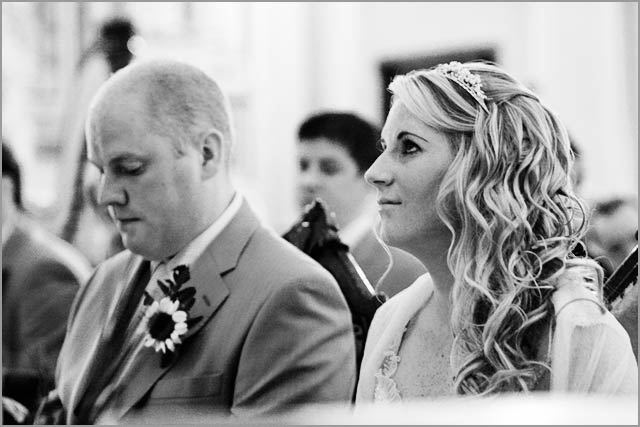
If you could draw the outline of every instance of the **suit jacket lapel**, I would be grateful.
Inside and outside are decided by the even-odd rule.
[[[222,277],[235,267],[242,252],[259,223],[257,219],[245,201],[237,214],[223,231],[214,240],[190,268],[191,278],[183,287],[193,286],[196,290],[195,303],[189,311],[189,318],[196,318],[202,316],[201,320],[190,328],[185,335],[181,338],[183,342],[189,339],[196,334],[210,321],[214,314],[227,298],[229,290]],[[176,357],[171,364],[163,368],[159,367],[161,356],[150,348],[143,348],[135,357],[133,375],[116,399],[114,419],[119,419],[126,414],[177,361],[180,355],[181,346],[177,346]]]
[[[68,412],[68,421],[73,424],[73,419],[82,402],[86,400],[91,387],[97,385],[98,376],[104,375],[106,369],[109,367],[111,360],[105,360],[105,358],[109,358],[110,346],[113,336],[111,335],[118,332],[113,330],[117,321],[117,314],[122,311],[122,308],[125,303],[130,290],[136,285],[142,273],[141,266],[143,262],[143,258],[137,255],[134,255],[125,274],[125,279],[119,287],[117,282],[115,286],[120,288],[114,294],[113,298],[117,298],[117,302],[111,307],[104,317],[105,321],[103,328],[96,332],[98,336],[88,363],[80,376],[75,388],[72,392],[71,399],[69,407],[75,409]],[[101,282],[100,286],[108,286],[111,284]],[[100,389],[93,394],[101,392]]]
[[[202,315],[202,320],[192,327],[185,335],[185,339],[198,332],[207,322],[211,316],[228,295],[228,289],[222,277],[235,268],[242,252],[259,223],[245,200],[242,206],[236,215],[228,225],[213,241],[193,266],[192,284],[196,289],[196,301],[189,312],[189,318],[196,318]],[[190,286],[189,281],[184,286]]]

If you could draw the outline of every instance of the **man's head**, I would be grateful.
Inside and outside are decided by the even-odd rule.
[[[615,197],[610,199],[602,200],[595,204],[590,225],[585,239],[589,256],[599,261],[605,271],[605,275],[608,276],[619,267],[637,244],[638,218],[638,211],[637,200],[630,198]]]
[[[20,167],[11,150],[3,140],[2,145],[2,222],[3,224],[13,216],[16,210],[20,210],[23,208],[21,194],[21,174]]]
[[[229,159],[233,136],[230,109],[226,98],[216,83],[201,70],[179,61],[141,61],[118,72],[101,87],[91,105],[87,122],[87,158],[101,170],[99,202],[108,207],[127,248],[149,259],[164,259],[174,254],[205,229],[225,208],[233,193],[229,178]]]
[[[300,206],[303,207],[317,197],[323,199],[331,211],[335,212],[339,225],[344,226],[360,213],[365,198],[370,191],[363,177],[364,173],[380,154],[376,146],[380,136],[380,129],[354,114],[338,112],[327,112],[313,115],[305,120],[299,128],[298,135],[299,142],[297,146],[299,165],[299,174],[298,197]]]

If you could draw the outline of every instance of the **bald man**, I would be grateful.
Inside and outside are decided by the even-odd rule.
[[[228,100],[214,81],[198,68],[174,61],[144,61],[120,70],[99,90],[90,108],[86,129],[89,159],[101,172],[99,203],[107,206],[127,250],[102,263],[75,300],[57,368],[57,391],[69,423],[178,423],[209,422],[228,416],[250,417],[276,414],[306,403],[350,401],[355,381],[354,341],[348,307],[334,279],[322,267],[261,224],[247,202],[234,188],[229,175],[229,154],[234,141]]]

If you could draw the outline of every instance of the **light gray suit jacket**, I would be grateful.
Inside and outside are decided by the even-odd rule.
[[[249,416],[271,415],[299,404],[351,400],[355,385],[355,354],[350,312],[336,282],[319,264],[261,225],[245,201],[239,212],[190,269],[192,277],[186,285],[196,287],[196,302],[190,311],[190,317],[203,316],[203,320],[190,329],[176,361],[166,368],[160,368],[160,355],[148,348],[140,356],[139,365],[124,392],[118,395],[114,409],[100,419],[114,422],[139,423],[209,422],[228,415]],[[86,373],[103,326],[112,320],[109,316],[110,309],[128,284],[135,278],[142,261],[141,257],[125,251],[101,264],[75,301],[57,368],[57,391],[68,414],[67,422],[72,422],[74,409],[83,396],[87,380]]]

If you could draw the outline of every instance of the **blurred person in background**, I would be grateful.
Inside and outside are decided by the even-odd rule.
[[[402,250],[387,247],[379,240],[374,231],[377,215],[377,208],[373,192],[364,179],[364,173],[380,154],[377,144],[380,135],[379,128],[358,116],[347,112],[320,112],[310,116],[300,126],[298,132],[297,154],[299,167],[297,188],[299,205],[302,209],[316,198],[321,198],[335,215],[340,239],[349,246],[350,251],[372,285],[376,290],[392,296],[409,285],[426,270],[418,260]]]
[[[395,78],[389,87],[394,99],[382,132],[383,152],[365,174],[367,181],[377,189],[381,215],[380,235],[387,244],[405,249],[420,259],[430,272],[377,309],[367,340],[355,403],[401,401],[462,395],[485,395],[514,392],[548,391],[570,393],[637,394],[637,366],[626,331],[585,284],[602,281],[602,269],[592,259],[575,257],[571,251],[584,235],[587,225],[584,205],[573,191],[570,174],[572,162],[568,134],[557,116],[542,103],[538,96],[501,68],[491,64],[450,62],[427,70],[418,70]]]
[[[68,161],[72,163],[73,179],[71,198],[60,236],[84,252],[93,265],[124,249],[118,233],[105,208],[99,206],[97,200],[97,184],[99,174],[95,167],[87,161],[84,131],[84,124],[89,101],[103,82],[112,74],[131,63],[135,59],[134,46],[139,37],[132,21],[124,17],[115,17],[104,22],[100,27],[94,42],[85,50],[79,60],[73,80],[68,89],[66,104],[61,121],[61,140],[63,145],[69,148],[70,155]]]
[[[2,395],[16,400],[26,407],[30,415],[24,421],[30,421],[38,401],[53,385],[56,362],[64,337],[67,319],[73,299],[80,286],[87,280],[90,274],[90,264],[74,247],[50,233],[28,216],[23,207],[21,191],[22,177],[20,167],[8,145],[3,140],[2,147],[2,344],[3,384]]]
[[[633,198],[614,197],[595,201],[593,207],[590,225],[585,239],[589,256],[599,262],[603,268],[606,280],[631,252],[637,244],[638,216],[637,200]]]
[[[605,280],[609,278],[630,254],[637,245],[638,229],[638,208],[637,199],[632,197],[614,197],[595,201],[591,221],[585,240],[589,256],[596,260],[604,270]],[[638,293],[637,284],[628,287],[623,296],[612,304],[611,311],[629,334],[636,360],[638,356]]]

